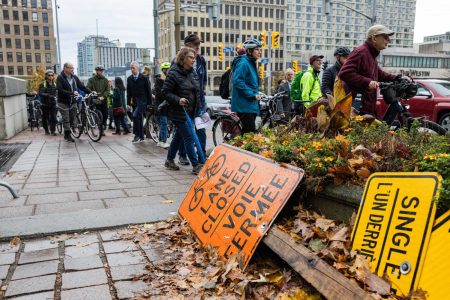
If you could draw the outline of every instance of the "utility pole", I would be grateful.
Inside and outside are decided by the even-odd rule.
[[[155,50],[154,59],[154,75],[158,74],[159,72],[158,63],[159,65],[159,50],[158,31],[158,2],[157,0],[153,0],[153,7],[154,27],[154,46]]]
[[[59,7],[57,3],[57,0],[55,0],[55,4],[56,20],[57,38],[57,54],[58,52],[57,59],[59,64],[59,68],[56,69],[55,72],[59,72],[60,71],[62,67],[61,58],[60,42],[59,29],[58,12]]]
[[[180,48],[180,38],[181,40],[180,33],[180,10],[180,0],[175,0],[175,16],[174,20],[175,32],[175,44],[176,50],[177,52]]]

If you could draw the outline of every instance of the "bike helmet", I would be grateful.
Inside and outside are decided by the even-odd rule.
[[[105,70],[103,66],[101,65],[97,65],[95,68],[96,72],[97,70],[101,70],[101,71]]]
[[[349,48],[345,47],[338,47],[334,52],[334,56],[340,55],[341,56],[347,56],[349,55],[351,51],[350,52]]]
[[[262,42],[256,39],[249,39],[243,43],[243,48],[246,50],[250,49],[261,48],[262,46]]]
[[[171,67],[171,63],[169,62],[165,62],[160,65],[160,70],[169,69]]]

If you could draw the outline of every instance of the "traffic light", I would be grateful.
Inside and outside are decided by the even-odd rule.
[[[299,71],[298,64],[298,60],[293,60],[292,66],[294,73],[298,72]]]
[[[271,36],[272,38],[271,40],[271,44],[272,48],[276,49],[280,48],[280,33],[276,31],[273,31]]]
[[[218,49],[219,51],[218,53],[219,59],[222,63],[224,58],[223,51],[223,45],[221,42],[219,45],[219,49]]]
[[[260,35],[260,39],[262,44],[262,48],[266,48],[267,37],[267,33],[266,30],[263,30]]]
[[[264,77],[264,68],[261,64],[261,66],[259,66],[259,78],[263,79]]]

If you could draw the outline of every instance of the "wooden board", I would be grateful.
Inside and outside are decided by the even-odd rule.
[[[307,248],[297,243],[287,234],[276,227],[272,227],[263,241],[263,242],[284,260],[319,292],[328,299],[338,300],[347,299],[374,299],[372,296],[359,287],[357,283],[350,280],[329,265]]]

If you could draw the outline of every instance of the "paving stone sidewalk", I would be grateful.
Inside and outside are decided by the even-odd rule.
[[[131,144],[132,136],[112,136],[111,131],[98,143],[91,142],[85,135],[74,143],[63,142],[62,136],[54,137],[46,136],[41,132],[37,133],[26,130],[12,139],[8,143],[26,142],[30,143],[25,151],[4,177],[0,179],[12,184],[18,191],[20,198],[15,200],[4,188],[0,189],[0,239],[20,235],[32,236],[40,231],[44,234],[86,228],[104,228],[134,223],[162,220],[170,215],[174,215],[195,177],[191,172],[191,166],[182,166],[181,171],[169,171],[163,167],[167,152],[150,140],[137,144]],[[79,224],[78,220],[83,220],[83,224]]]
[[[47,239],[35,239],[19,242],[16,246],[9,243],[0,243],[0,299],[27,299],[38,300],[42,299],[85,300],[133,299],[134,295],[144,292],[147,288],[143,280],[137,278],[145,273],[145,265],[162,259],[163,251],[161,244],[141,246],[130,241],[122,239],[121,229],[65,235],[53,236]]]

